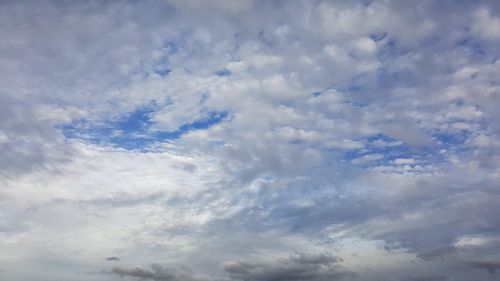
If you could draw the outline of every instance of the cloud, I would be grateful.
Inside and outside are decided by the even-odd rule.
[[[255,263],[242,261],[230,261],[224,262],[222,266],[227,275],[230,280],[241,280],[245,281],[258,280],[351,280],[355,275],[351,272],[343,270],[338,264],[341,260],[340,259],[329,255],[320,254],[318,255],[292,255],[287,258],[264,262]],[[208,280],[206,279],[201,279],[189,270],[185,268],[175,269],[170,269],[155,263],[148,268],[137,267],[128,269],[119,267],[113,267],[111,272],[122,277],[131,277],[138,278],[142,280],[154,280],[158,281],[171,280]]]
[[[385,157],[381,154],[366,154],[359,158],[352,160],[352,163],[357,164],[367,163],[368,162],[380,160],[384,158]]]
[[[165,268],[158,264],[153,264],[148,268],[142,268],[138,267],[130,269],[125,269],[118,267],[114,267],[111,272],[123,277],[129,277],[138,278],[144,280],[164,281],[191,280],[203,280],[201,279],[197,279],[191,276],[189,272],[184,272]]]
[[[500,269],[500,262],[496,261],[470,261],[466,262],[466,264],[472,267],[488,270],[487,271],[492,274],[496,274],[498,269],[499,271]]]
[[[473,31],[477,33],[481,36],[490,39],[499,39],[498,33],[500,32],[500,18],[491,13],[491,11],[486,7],[479,7],[475,12],[473,16],[474,23],[473,26]]]
[[[236,280],[250,281],[259,280],[348,280],[354,276],[351,272],[344,271],[337,266],[339,259],[328,255],[321,255],[311,256],[300,255],[296,256],[290,256],[289,258],[271,262],[265,262],[255,263],[239,261],[227,262],[224,265],[224,270],[228,273],[230,278]]]
[[[443,276],[431,276],[427,277],[423,277],[411,278],[405,280],[412,281],[443,281],[447,280],[447,277]]]
[[[46,116],[41,116],[35,111],[37,107],[31,104],[27,104],[18,98],[4,95],[0,95],[0,118],[5,121],[0,124],[0,147],[3,151],[0,163],[0,174],[4,177],[10,178],[43,168],[56,169],[70,161],[73,151],[71,147],[66,144],[59,138],[56,130],[50,126],[50,123],[39,121]]]
[[[500,125],[498,25],[500,7],[496,1],[421,1],[414,3],[391,1],[326,1],[304,2],[264,1],[143,1],[105,2],[2,2],[0,13],[0,71],[0,245],[4,280],[105,280],[113,279],[188,280],[309,280],[346,279],[371,280],[494,280],[500,233],[499,208]],[[122,258],[113,275],[105,274],[110,253]],[[184,270],[182,266],[195,269],[200,275]]]

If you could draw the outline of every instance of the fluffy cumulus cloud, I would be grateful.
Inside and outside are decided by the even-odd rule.
[[[0,2],[0,230],[0,279],[16,281],[102,280],[206,281],[355,280],[359,281],[474,280],[497,280],[500,276],[500,109],[500,1],[244,1],[26,1]]]

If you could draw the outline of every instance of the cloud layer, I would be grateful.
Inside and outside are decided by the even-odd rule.
[[[500,5],[495,1],[267,1],[171,1],[111,1],[107,2],[5,1],[0,5],[0,119],[0,279],[16,280],[248,280],[498,280],[500,272],[500,204],[500,126],[499,52],[500,28]]]

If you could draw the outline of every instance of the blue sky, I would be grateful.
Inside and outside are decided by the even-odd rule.
[[[129,150],[138,150],[147,151],[153,148],[156,143],[174,141],[187,132],[206,129],[224,120],[228,114],[225,112],[207,112],[203,118],[182,125],[175,130],[171,131],[162,131],[153,129],[154,123],[151,118],[157,107],[154,103],[152,105],[148,105],[138,108],[131,112],[126,113],[113,120],[103,120],[98,123],[84,119],[76,120],[68,124],[62,125],[61,129],[66,139],[83,139],[91,143],[102,145],[108,145]]]
[[[0,4],[0,142],[0,280],[23,281],[114,281],[122,280],[161,281],[321,281],[330,280],[371,281],[441,281],[498,280],[500,273],[500,169],[499,82],[500,4],[496,1],[307,1],[199,0],[70,2],[44,1],[5,1]]]

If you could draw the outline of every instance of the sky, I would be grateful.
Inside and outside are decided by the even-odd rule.
[[[9,1],[0,1],[0,280],[13,281],[493,281],[500,277],[500,1],[411,1],[369,0],[353,1],[215,0]]]

